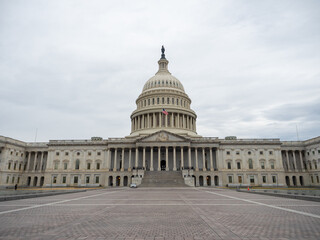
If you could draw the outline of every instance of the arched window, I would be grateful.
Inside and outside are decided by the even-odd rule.
[[[75,163],[75,169],[78,170],[79,170],[80,165],[80,161],[78,158]]]

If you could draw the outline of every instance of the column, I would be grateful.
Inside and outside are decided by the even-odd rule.
[[[183,151],[183,147],[181,147],[181,169],[185,168],[184,167],[184,162]]]
[[[156,120],[155,113],[153,113],[153,120],[152,118],[153,122],[153,128],[155,128],[156,124]]]
[[[219,161],[220,163],[220,149],[217,148],[215,152],[216,152],[216,164],[215,168],[218,169],[220,168]],[[222,165],[221,167],[223,167]]]
[[[209,150],[210,154],[210,171],[214,171],[213,162],[212,148],[210,146]]]
[[[286,149],[285,153],[286,151],[286,156],[287,164],[288,172],[290,169],[290,165],[288,152]]]
[[[171,122],[170,126],[173,128],[174,126],[173,127],[174,119],[174,113],[171,113],[171,120],[170,118]]]
[[[147,117],[147,128],[150,128],[150,114],[148,112]]]
[[[128,171],[131,171],[131,164],[132,158],[131,160],[132,156],[132,150],[130,147],[129,152],[129,160],[128,167]]]
[[[173,147],[173,171],[174,171],[178,170],[176,168],[176,147]]]
[[[168,147],[166,147],[166,171],[169,171],[168,158]]]
[[[135,161],[135,168],[138,169],[138,152],[139,150],[137,146],[136,148]]]
[[[144,121],[145,118],[144,115],[140,116],[142,117],[142,124],[141,128],[144,129],[145,124],[144,126],[145,123],[145,119]]]
[[[31,163],[30,165],[31,159],[31,153],[33,152],[29,152],[27,163],[27,166],[26,171],[30,170],[30,169]]]
[[[304,167],[302,156],[302,154],[301,150],[299,150],[299,154],[301,167],[301,171],[303,171]]]
[[[202,148],[202,152],[203,164],[203,171],[206,171],[205,160],[205,148]]]
[[[168,115],[165,115],[165,122],[164,126],[167,127],[168,119]]]
[[[150,150],[150,171],[154,171],[153,166],[153,147],[151,147]]]
[[[160,111],[159,116],[159,127],[162,127],[162,113]]]
[[[188,147],[188,160],[189,168],[190,170],[192,166],[191,165],[191,147]]]
[[[160,160],[161,162],[161,148],[159,145],[158,150],[158,171],[161,171]]]
[[[187,117],[186,121],[187,120],[186,128],[189,129],[189,116],[185,116]]]
[[[124,148],[122,148],[122,153],[121,166],[121,171],[124,171]]]
[[[143,169],[145,170],[146,167],[145,162],[146,162],[145,159],[145,150],[146,150],[144,146],[143,148]]]
[[[117,171],[117,148],[115,148],[114,159],[114,166],[113,171]]]
[[[109,148],[107,150],[107,170],[108,172],[111,167],[111,152]]]
[[[196,147],[195,150],[195,157],[196,163],[195,170],[198,171],[199,171],[198,164],[198,152]]]
[[[140,116],[136,117],[138,118],[138,124],[137,129],[140,129]]]
[[[38,152],[35,152],[34,164],[33,168],[34,172],[36,170],[36,166],[38,154]]]
[[[297,170],[297,163],[295,154],[295,150],[292,151],[293,155],[294,165],[294,170]]]
[[[41,157],[39,170],[42,171],[42,168],[44,156],[44,152],[41,152]]]

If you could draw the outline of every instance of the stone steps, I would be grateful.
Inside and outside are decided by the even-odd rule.
[[[187,186],[184,182],[181,171],[147,171],[145,173],[141,183],[140,187],[185,187]]]

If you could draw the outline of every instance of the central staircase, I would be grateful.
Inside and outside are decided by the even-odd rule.
[[[142,184],[138,187],[187,187],[182,176],[182,172],[180,171],[146,171],[142,180]]]

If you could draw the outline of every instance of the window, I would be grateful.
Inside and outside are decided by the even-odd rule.
[[[237,150],[236,155],[240,155],[240,152],[238,151]]]
[[[230,155],[230,151],[227,151],[226,154],[229,155]]]
[[[318,150],[318,154],[320,154],[320,150]],[[1,153],[1,152],[0,151],[0,153]]]
[[[21,157],[23,157],[23,153],[21,153]],[[1,153],[1,152],[0,151],[0,153]]]
[[[13,154],[12,150],[10,154],[13,155]]]
[[[89,184],[90,182],[90,176],[86,176],[86,183]]]
[[[252,159],[249,159],[248,164],[249,162],[249,169],[253,169],[253,164]]]
[[[65,156],[68,156],[70,154],[67,152],[65,152]]]
[[[273,183],[277,183],[277,181],[276,176],[272,176],[272,181]]]
[[[100,168],[100,163],[97,163],[96,165],[96,169],[99,170]]]
[[[167,99],[167,103],[168,105],[170,101],[168,97]]]
[[[312,170],[312,163],[310,161],[309,166],[310,170]]]
[[[150,105],[150,99],[148,99],[148,105]]]
[[[80,154],[80,152],[77,152],[77,156],[81,155]]]
[[[274,169],[275,168],[274,163],[275,162],[271,162],[270,165],[271,165],[271,169]]]
[[[267,179],[266,180],[266,176],[262,176],[262,182],[265,183],[266,183]]]
[[[260,155],[263,155],[263,151],[260,151]]]
[[[81,160],[77,159],[75,165],[75,169],[78,170],[79,170],[80,165],[80,161]]]
[[[78,176],[74,176],[74,183],[77,184],[78,182]]]
[[[16,163],[14,163],[14,170],[16,170]]]
[[[101,154],[101,152],[97,152],[97,155],[100,156]]]
[[[96,182],[98,185],[99,181],[99,176],[96,176],[95,180],[95,184]]]
[[[317,163],[316,162],[314,163],[315,169],[317,169]]]
[[[91,156],[91,152],[88,152],[88,155]]]
[[[87,168],[89,171],[91,167],[91,163],[89,161],[87,164]]]
[[[10,171],[11,166],[11,162],[9,162],[8,164],[8,168]]]
[[[59,162],[54,162],[54,170],[57,170],[58,168],[58,166]]]
[[[319,182],[319,176],[317,174],[316,178],[318,184]]]
[[[170,103],[174,104],[174,98],[172,98],[172,102]]]
[[[67,170],[68,164],[66,161],[64,164],[64,170]]]
[[[18,177],[17,182],[18,185],[20,182],[20,177]]]
[[[164,96],[162,99],[162,104],[164,104],[165,100],[164,101]]]
[[[152,102],[153,106],[155,103],[155,99],[153,97]]]
[[[242,183],[242,176],[238,176],[238,183]]]
[[[265,169],[265,163],[263,162],[261,162],[261,169]]]
[[[231,183],[233,182],[232,176],[228,176],[228,182]]]
[[[254,184],[255,180],[254,182],[254,176],[250,176],[250,183]]]
[[[273,151],[269,151],[269,155],[273,155]]]
[[[14,183],[15,177],[13,175],[12,180],[11,182]]]
[[[312,154],[315,155],[315,151],[312,151]]]
[[[241,169],[241,163],[239,162],[237,162],[237,169]]]
[[[231,162],[228,162],[227,165],[228,169],[231,169]]]
[[[311,183],[314,183],[314,180],[312,175],[311,178]]]
[[[57,183],[57,176],[53,176],[53,180],[52,183],[55,184]]]
[[[160,99],[158,97],[157,99],[157,104],[161,103],[160,102]]]
[[[248,155],[251,155],[251,151],[248,151]]]
[[[59,152],[56,152],[56,156],[59,156]]]
[[[63,176],[62,179],[62,183],[65,184],[66,182],[66,176]]]
[[[21,162],[19,165],[19,170],[21,170],[22,166]]]

